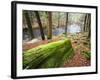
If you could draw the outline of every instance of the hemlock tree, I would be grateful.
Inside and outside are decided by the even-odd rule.
[[[32,27],[29,15],[28,11],[25,11],[24,16],[25,14],[26,21],[30,35],[31,35],[31,39],[34,38],[33,30]]]
[[[90,38],[91,34],[91,16],[92,15],[88,14],[88,37],[86,38]]]
[[[40,18],[38,11],[34,11],[35,14],[37,19],[38,24],[39,24],[41,36],[43,41],[44,39],[45,41],[45,36],[43,30],[42,24]]]
[[[88,38],[90,38],[91,32],[91,15],[90,14],[86,14],[85,16],[84,23],[84,31],[87,31],[88,33],[87,39]]]
[[[88,31],[88,14],[85,15],[84,24],[84,30],[85,32]]]
[[[84,32],[86,29],[85,30],[86,26],[86,23],[87,15],[86,13],[84,20],[84,30],[83,28]]]
[[[66,22],[65,29],[65,33],[67,36],[67,31],[68,21],[68,12],[64,14],[66,14]]]
[[[52,12],[48,12],[48,23],[49,23],[47,28],[48,34],[47,32],[47,37],[48,39],[52,39]]]
[[[60,12],[58,12],[58,29],[60,25]]]

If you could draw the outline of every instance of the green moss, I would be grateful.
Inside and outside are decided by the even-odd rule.
[[[65,40],[58,40],[60,41],[53,42],[43,45],[41,45],[35,48],[33,48],[29,50],[24,52],[23,55],[23,68],[31,69],[38,68],[49,68],[60,67],[64,60],[68,58],[66,57],[70,57],[73,53],[73,49],[71,43],[72,42],[68,39],[63,39]]]

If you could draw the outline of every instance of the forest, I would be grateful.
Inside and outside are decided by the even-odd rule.
[[[22,27],[23,37],[22,41],[23,53],[23,69],[32,69],[47,68],[51,68],[68,67],[73,67],[90,66],[91,64],[91,14],[89,13],[68,12],[63,12],[41,11],[23,10],[22,15]]]

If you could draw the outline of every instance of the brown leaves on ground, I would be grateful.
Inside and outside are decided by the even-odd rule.
[[[86,35],[88,34],[84,33],[83,34],[79,33],[80,34],[72,35],[67,36],[71,39],[73,48],[74,48],[75,54],[73,57],[73,58],[70,59],[65,61],[63,66],[66,67],[75,67],[86,66],[90,66],[91,64],[90,65],[91,61],[91,60],[86,59],[86,57],[81,53],[84,51],[90,51],[90,41],[88,40]]]
[[[74,52],[76,53],[75,54],[72,59],[67,60],[65,61],[63,66],[66,67],[75,67],[86,66],[90,66],[90,60],[88,60],[81,54],[79,50],[78,50]]]
[[[39,40],[39,41],[32,43],[27,43],[23,44],[23,51],[36,47],[40,45],[47,44],[48,42],[48,40]]]

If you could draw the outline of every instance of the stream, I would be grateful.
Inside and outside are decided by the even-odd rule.
[[[81,27],[77,24],[71,24],[73,25],[69,25],[67,28],[67,32],[70,33],[74,34],[80,32],[81,32]],[[54,36],[58,36],[57,35],[65,33],[65,27],[58,27],[60,28],[56,28],[52,29],[52,33]],[[23,34],[23,40],[28,41],[30,40],[31,36],[29,34],[28,29],[26,32],[24,29]],[[40,29],[39,28],[35,28],[34,30],[33,28],[33,33],[35,38],[37,38],[41,36],[40,33]],[[47,33],[47,29],[46,28],[43,29],[44,31],[45,36]]]

